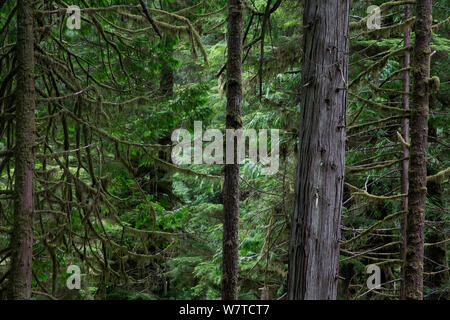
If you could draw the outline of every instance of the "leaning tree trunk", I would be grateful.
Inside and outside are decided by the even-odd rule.
[[[9,299],[31,299],[32,258],[33,226],[33,213],[34,209],[33,194],[33,183],[34,161],[33,149],[35,127],[34,120],[35,99],[34,95],[34,55],[33,22],[33,0],[18,0],[17,5],[17,42],[16,47],[18,68],[17,72],[16,101],[16,133],[15,156],[15,196],[14,219],[10,244],[11,254],[11,267],[9,277]]]
[[[410,157],[409,182],[407,231],[407,243],[405,273],[405,298],[419,300],[423,299],[423,260],[424,226],[426,191],[426,174],[428,124],[430,72],[430,46],[432,19],[432,0],[416,0],[415,40],[412,65],[413,69],[413,89],[410,122],[410,132],[411,136]]]
[[[402,145],[402,158],[404,159],[401,163],[401,194],[408,194],[409,186],[408,174],[409,166],[409,150],[406,145]],[[402,215],[401,224],[401,234],[402,238],[401,253],[401,258],[404,263],[406,260],[406,234],[407,220],[408,202],[408,198],[404,197],[402,201],[402,210],[406,213]],[[410,73],[407,69],[403,74],[402,85],[402,90],[404,93],[402,97],[402,105],[405,110],[409,110]],[[402,135],[406,143],[409,143],[409,119],[405,117],[402,121]],[[405,27],[404,34],[404,47],[410,46],[411,42],[410,28],[409,25]],[[410,68],[410,50],[405,50],[403,60],[403,68]],[[405,283],[403,280],[401,283],[400,298],[405,300]],[[405,9],[405,20],[410,18],[410,5],[408,4]],[[402,279],[405,279],[405,267],[402,265]]]
[[[225,164],[225,173],[223,191],[223,249],[222,282],[222,300],[236,300],[238,291],[238,234],[239,212],[239,163],[237,163],[236,151],[237,149],[236,141],[234,141],[234,164]],[[227,46],[228,50],[227,69],[227,94],[226,129],[238,129],[242,127],[241,113],[242,101],[242,35],[243,13],[243,5],[242,0],[228,0],[228,33]]]
[[[349,0],[304,0],[304,33],[302,73],[300,136],[299,158],[296,181],[296,200],[291,229],[288,287],[288,299],[336,299],[337,292],[340,225],[345,167],[345,122],[348,55],[349,15]]]

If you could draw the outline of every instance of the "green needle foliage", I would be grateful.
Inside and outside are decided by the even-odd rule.
[[[143,1],[161,36],[156,31],[138,1],[113,0],[33,1],[36,111],[34,194],[32,299],[219,299],[221,295],[223,165],[174,165],[171,160],[172,132],[181,127],[194,134],[194,121],[202,121],[203,129],[216,128],[224,132],[226,115],[227,1],[175,0]],[[401,219],[402,215],[401,164],[403,160],[402,121],[410,115],[402,106],[402,74],[413,71],[414,66],[403,67],[404,53],[412,48],[403,44],[405,26],[413,28],[415,10],[411,4],[411,18],[404,17],[405,1],[371,1],[382,8],[382,29],[369,33],[366,27],[367,1],[352,1],[348,87],[347,110],[346,171],[341,232],[339,299],[399,299],[402,261]],[[294,204],[300,115],[303,1],[284,0],[265,18],[267,0],[245,1],[243,33],[243,127],[249,129],[280,129],[280,170],[273,176],[261,175],[261,165],[247,161],[240,167],[239,299],[281,298],[286,293],[291,220]],[[448,1],[433,1],[433,17],[428,158],[427,167],[428,184],[425,221],[424,298],[445,299],[449,293],[448,239],[449,231],[449,124],[450,86]],[[5,298],[11,260],[10,235],[14,212],[14,150],[16,143],[17,60],[15,48],[18,35],[16,1],[0,1],[0,298]],[[383,289],[366,292],[366,267],[369,263],[381,266]],[[78,265],[82,272],[81,290],[69,290],[66,286],[68,265]],[[70,30],[66,25],[68,5],[81,7],[81,29]],[[411,41],[416,41],[412,28]]]

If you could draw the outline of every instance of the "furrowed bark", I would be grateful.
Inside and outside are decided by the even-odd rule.
[[[416,7],[415,40],[412,65],[413,69],[413,89],[410,122],[411,145],[410,150],[409,186],[408,203],[408,211],[406,235],[407,244],[405,274],[405,299],[423,300],[423,262],[425,203],[427,190],[426,185],[426,168],[429,102],[430,46],[432,19],[432,0],[417,0]]]
[[[296,181],[296,201],[291,227],[290,252],[287,298],[292,299],[320,300],[336,299],[337,292],[340,226],[345,166],[345,117],[347,93],[348,40],[349,32],[349,0],[304,0],[304,55],[302,65],[302,77],[299,160]]]
[[[223,191],[223,249],[222,284],[222,300],[236,300],[238,292],[238,244],[239,202],[239,165],[237,162],[236,152],[237,148],[236,141],[234,141],[234,164],[226,164]],[[228,33],[227,46],[228,50],[227,67],[227,101],[226,124],[226,129],[238,129],[242,127],[241,113],[242,101],[242,36],[243,14],[243,5],[242,0],[228,0]]]
[[[17,64],[18,68],[17,75],[16,104],[16,135],[15,158],[15,196],[14,219],[10,243],[11,253],[11,264],[8,295],[8,299],[31,299],[31,294],[33,223],[34,202],[33,197],[33,183],[34,161],[33,149],[35,126],[35,118],[34,114],[35,104],[34,81],[34,49],[33,26],[33,9],[31,0],[18,0],[17,5]]]

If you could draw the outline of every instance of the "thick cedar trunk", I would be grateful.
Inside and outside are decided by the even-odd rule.
[[[410,151],[409,186],[408,203],[408,212],[406,236],[407,243],[405,273],[405,298],[419,300],[423,299],[423,260],[424,226],[426,191],[426,168],[429,98],[430,54],[430,47],[432,16],[431,0],[417,0],[416,5],[415,40],[413,56],[413,87],[410,123],[411,144]]]
[[[223,191],[223,243],[222,300],[233,300],[237,299],[238,287],[238,233],[239,211],[239,165],[236,158],[236,141],[233,150],[234,148],[234,164],[226,164]],[[243,5],[242,0],[228,0],[228,33],[227,46],[228,50],[227,71],[227,94],[226,129],[238,129],[242,127],[241,115],[242,97],[242,35],[243,13]]]
[[[11,252],[11,266],[9,278],[9,290],[8,295],[9,299],[31,299],[32,257],[33,227],[33,213],[34,209],[33,194],[33,180],[34,162],[33,149],[35,127],[34,120],[34,111],[35,107],[34,88],[33,9],[31,0],[18,0],[17,5],[17,26],[18,30],[17,41],[17,64],[18,68],[17,77],[16,102],[16,134],[15,157],[15,197],[14,220],[10,244]]]
[[[345,166],[345,131],[346,89],[348,58],[349,10],[349,0],[305,0],[304,9],[304,33],[302,75],[299,162],[298,164],[296,182],[296,200],[291,229],[290,251],[288,283],[288,299],[336,299],[337,291],[340,226]]]
[[[401,194],[408,194],[409,184],[408,176],[409,164],[409,150],[407,146],[403,145],[402,148],[402,158],[404,159],[401,164]],[[403,214],[401,221],[401,231],[402,239],[401,258],[404,263],[406,260],[406,237],[407,215]],[[402,121],[402,135],[405,141],[409,144],[409,119],[405,117]],[[404,72],[402,82],[402,88],[403,92],[409,92],[410,86],[410,77],[409,70]],[[410,31],[410,27],[406,26],[404,33],[404,45],[405,47],[409,46],[411,42]],[[402,105],[405,110],[409,110],[409,95],[405,93],[402,97]],[[403,67],[406,68],[410,66],[410,52],[405,50],[404,56]],[[406,212],[408,211],[408,199],[406,196],[402,201],[402,210]],[[400,294],[401,299],[405,299],[405,290],[404,286],[405,282],[402,280]],[[406,4],[405,13],[405,20],[410,18],[410,6]],[[405,278],[405,269],[402,265],[402,279]]]

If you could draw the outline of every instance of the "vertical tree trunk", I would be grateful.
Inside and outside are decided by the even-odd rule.
[[[238,234],[239,210],[239,164],[237,163],[236,154],[237,148],[235,140],[234,145],[234,164],[226,164],[223,191],[223,253],[222,286],[222,300],[233,300],[237,299],[238,287]],[[242,101],[242,35],[243,13],[243,5],[242,0],[228,0],[228,33],[227,46],[228,50],[227,69],[227,96],[226,129],[238,129],[242,127],[241,113]]]
[[[32,257],[33,227],[33,213],[34,209],[33,194],[33,182],[34,160],[33,149],[35,127],[34,120],[35,99],[34,94],[34,67],[33,10],[31,0],[18,0],[17,5],[17,27],[18,31],[16,48],[17,52],[17,62],[18,70],[17,74],[16,105],[16,134],[15,157],[15,197],[14,220],[10,244],[11,250],[11,268],[9,278],[9,299],[31,299]]]
[[[345,167],[345,122],[348,55],[349,15],[349,0],[304,0],[304,39],[303,48],[301,106],[299,160],[296,181],[296,200],[291,229],[290,251],[288,283],[288,299],[336,299],[337,291],[340,225]]]
[[[406,159],[401,162],[401,194],[408,194],[409,186],[408,174],[409,166],[409,150],[407,146],[403,145],[402,148],[402,158]],[[406,237],[407,215],[406,213],[402,216],[401,223],[401,230],[402,240],[401,257],[402,261],[406,262]],[[409,119],[405,117],[402,121],[402,135],[405,141],[409,144]],[[402,82],[402,92],[409,92],[410,86],[410,79],[409,70],[404,72]],[[405,267],[402,265],[402,278],[400,294],[400,299],[405,299],[405,290],[404,286],[405,282]],[[404,46],[406,47],[411,44],[410,27],[406,26],[404,33]],[[404,54],[403,68],[408,68],[410,65],[410,53],[407,49]],[[409,95],[405,93],[402,97],[402,105],[405,110],[409,110]],[[406,196],[402,202],[402,210],[406,212],[408,211],[408,199]],[[406,5],[405,12],[405,20],[410,18],[410,5]]]
[[[411,144],[410,151],[409,190],[408,199],[407,238],[407,244],[405,274],[405,298],[419,300],[423,299],[423,260],[424,226],[426,191],[426,168],[429,100],[430,53],[430,47],[432,16],[432,0],[417,0],[416,5],[415,40],[413,58],[413,87],[410,123]]]
[[[171,36],[172,35],[164,34],[161,40],[164,44],[165,53],[161,55],[160,62],[162,65],[160,76],[159,89],[161,95],[166,99],[170,99],[173,97],[174,81],[174,70],[170,63],[173,58],[173,40]],[[172,199],[173,193],[173,187],[172,178],[168,181],[162,181],[168,173],[166,169],[156,166],[153,167],[158,187],[164,185],[164,190],[159,188],[155,191],[168,194]],[[171,155],[172,149],[159,150],[158,157],[163,160],[172,163]],[[158,144],[165,145],[171,145],[171,129],[164,135],[158,139]],[[158,198],[158,193],[154,195]]]

